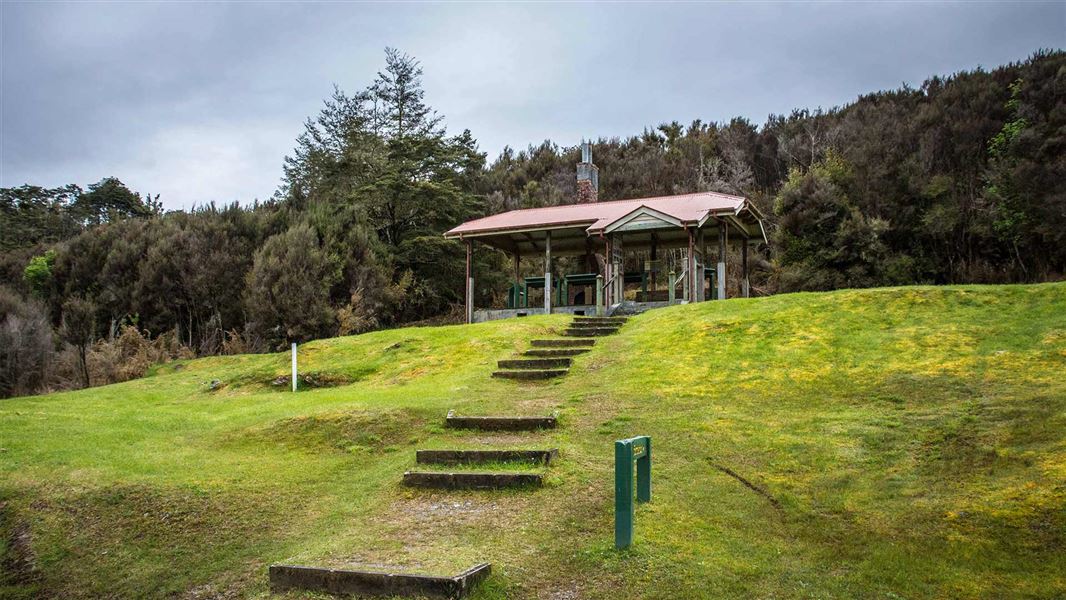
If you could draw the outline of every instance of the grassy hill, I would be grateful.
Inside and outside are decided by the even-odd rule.
[[[552,316],[453,327],[402,329],[310,343],[301,349],[301,366],[327,386],[294,394],[270,382],[288,370],[288,354],[217,357],[169,365],[142,380],[71,393],[0,401],[0,597],[260,597],[268,595],[265,566],[280,561],[314,564],[402,565],[420,571],[449,573],[483,560],[495,567],[479,598],[653,598],[1052,597],[1066,594],[1066,283],[1029,286],[918,287],[791,295],[673,307],[638,316],[577,361],[569,376],[542,385],[491,380],[494,362],[526,347],[529,339],[564,327],[568,317]],[[562,456],[540,491],[443,493],[412,490],[399,485],[418,448],[480,447],[559,446]],[[612,540],[612,442],[639,433],[654,437],[653,503],[638,508],[634,549],[617,553]],[[441,419],[450,408],[464,414],[560,414],[560,429],[523,438],[444,429]]]

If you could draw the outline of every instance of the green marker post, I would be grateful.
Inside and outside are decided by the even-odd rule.
[[[651,502],[651,438],[647,436],[639,436],[615,442],[615,543],[617,549],[623,549],[632,545],[635,509],[633,495],[634,463],[636,468],[636,502]]]

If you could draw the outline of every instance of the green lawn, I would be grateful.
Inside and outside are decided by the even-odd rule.
[[[490,379],[495,362],[569,322],[561,315],[465,326],[401,329],[309,343],[300,350],[301,368],[340,385],[293,393],[270,382],[288,371],[288,354],[210,358],[168,365],[145,379],[85,391],[0,401],[0,597],[267,597],[266,566],[274,562],[363,566],[449,573],[486,560],[494,572],[478,598],[916,598],[1061,597],[1066,595],[1066,283],[1029,286],[914,287],[781,296],[674,307],[641,314],[576,361],[569,376],[549,383],[525,384]],[[561,448],[544,488],[536,491],[439,493],[406,489],[399,482],[418,448],[547,447]],[[653,502],[637,510],[635,547],[623,553],[613,550],[613,440],[641,433],[654,438]],[[531,435],[493,435],[447,430],[441,421],[449,408],[464,414],[560,414],[560,429]]]

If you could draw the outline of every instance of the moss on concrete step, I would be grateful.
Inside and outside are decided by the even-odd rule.
[[[617,324],[621,325],[627,321],[627,317],[603,317],[581,316],[576,316],[574,322],[577,323],[604,323]]]
[[[563,331],[562,335],[572,337],[606,336],[617,332],[619,328],[609,327],[598,327],[594,328],[590,327],[585,327],[581,328],[569,328]]]
[[[539,357],[571,357],[588,352],[590,347],[577,347],[575,348],[535,348],[524,351],[522,356]]]
[[[482,581],[491,573],[490,563],[482,563],[452,577],[388,572],[336,569],[291,565],[271,565],[269,569],[270,584],[275,591],[300,590],[348,596],[407,597],[421,597],[455,599],[465,598]]]
[[[552,460],[558,456],[558,448],[550,449],[510,450],[416,450],[416,462],[420,464],[469,464],[515,462],[525,462],[549,465]]]
[[[555,415],[549,416],[458,416],[453,411],[449,411],[446,420],[446,425],[453,428],[487,430],[492,431],[525,431],[554,428],[558,425]]]
[[[571,366],[572,360],[566,357],[557,357],[553,358],[531,358],[498,360],[498,368],[503,369],[552,369],[567,368]]]
[[[510,472],[444,472],[406,471],[403,477],[403,483],[408,486],[435,489],[458,490],[462,489],[483,490],[490,490],[533,487],[539,487],[543,482],[543,476],[538,473]]]
[[[550,379],[563,376],[568,373],[568,369],[518,369],[514,370],[500,370],[493,372],[492,376],[498,378],[533,381]]]
[[[533,347],[546,348],[562,348],[585,347],[592,347],[595,343],[595,339],[538,339],[530,341]]]

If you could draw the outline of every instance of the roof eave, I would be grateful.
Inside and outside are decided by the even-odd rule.
[[[448,239],[461,239],[469,237],[484,237],[498,235],[503,235],[513,233],[523,233],[535,231],[544,231],[576,228],[581,226],[594,224],[596,220],[582,219],[583,220],[561,223],[556,223],[551,225],[506,227],[469,231],[457,231],[453,229],[444,233],[443,236]]]

